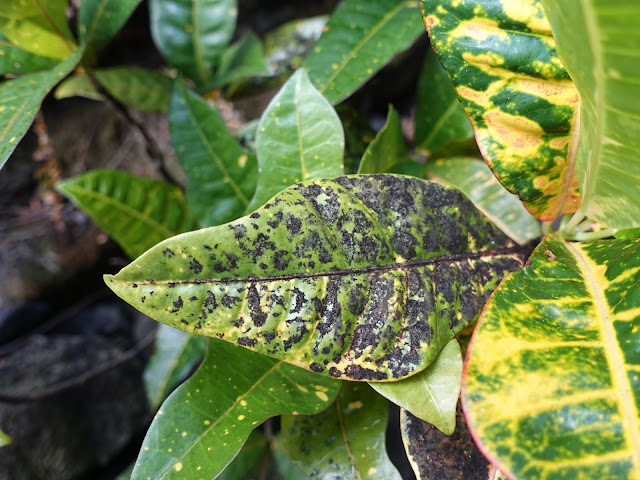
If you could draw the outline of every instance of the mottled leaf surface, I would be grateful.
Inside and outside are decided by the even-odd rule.
[[[96,49],[100,49],[105,46],[123,25],[140,2],[140,0],[83,0],[80,4],[78,15],[78,29],[81,41],[89,43]]]
[[[303,417],[288,415],[282,417],[282,434],[284,447],[293,461],[313,480],[320,479],[402,480],[398,472],[387,456],[385,438],[389,409],[387,401],[365,384],[352,382],[345,382],[340,393],[333,405],[317,415]]]
[[[233,459],[253,430],[266,419],[279,414],[296,412],[300,414],[316,413],[329,405],[338,393],[340,382],[322,377],[283,362],[268,358],[224,342],[211,340],[206,358],[198,371],[169,397],[158,412],[145,438],[131,480],[215,478]]]
[[[125,67],[116,67],[114,68],[95,70],[94,74],[100,83],[111,95],[124,104],[144,111],[157,112],[166,112],[169,108],[169,102],[172,92],[173,80],[169,77],[158,72],[139,68]]]
[[[231,135],[222,117],[201,97],[188,89],[181,80],[176,80],[169,115],[169,123],[171,138],[178,157],[187,177],[187,199],[191,209],[201,225],[208,226],[224,223],[238,218],[244,213],[255,190],[257,177],[257,159],[243,150]]]
[[[487,305],[475,331],[467,356],[463,389],[463,400],[468,424],[486,455],[509,477],[524,478],[640,479],[640,421],[638,406],[640,395],[640,330],[640,240],[604,240],[581,243],[569,243],[554,235],[548,235],[533,253],[526,267],[506,278]]]
[[[335,11],[319,41],[307,58],[304,64],[314,85],[334,105],[349,96],[376,72],[384,66],[393,56],[409,47],[424,31],[420,21],[418,0],[372,0],[365,3],[359,0],[343,0]]]
[[[222,53],[217,71],[213,82],[207,86],[207,89],[217,88],[228,84],[244,77],[253,76],[264,76],[270,74],[270,69],[266,66],[262,45],[259,38],[253,32],[247,32],[242,38],[229,47]]]
[[[358,173],[363,174],[388,173],[394,165],[407,161],[409,158],[409,153],[404,138],[400,116],[392,107],[390,107],[385,125],[378,133],[365,152],[360,162]]]
[[[502,184],[520,197],[529,211],[539,219],[551,221],[562,214],[576,211],[579,205],[578,185],[574,166],[577,135],[576,127],[579,98],[578,92],[557,56],[553,36],[539,0],[490,0],[480,3],[473,0],[422,0],[423,17],[434,47],[451,78],[461,102],[473,124],[478,144],[486,160]]]
[[[289,79],[270,103],[262,116],[257,135],[257,153],[260,172],[255,194],[247,210],[252,211],[261,206],[277,193],[294,183],[317,178],[332,178],[343,174],[344,133],[339,119],[334,109],[327,101],[311,84],[305,71],[301,68]]]
[[[105,276],[106,283],[122,298],[156,320],[196,334],[214,336],[335,378],[381,381],[403,378],[425,368],[456,333],[473,323],[497,282],[507,273],[521,266],[513,243],[493,225],[457,190],[409,177],[390,175],[358,175],[330,180],[309,181],[290,187],[252,214],[231,223],[178,236],[161,243],[114,276]]]
[[[397,405],[407,410],[420,419],[432,424],[448,436],[454,432],[456,425],[456,407],[460,393],[462,370],[462,357],[458,341],[453,338],[442,350],[431,364],[425,369],[417,374],[405,379],[395,382],[383,382],[371,383],[371,387],[379,393]]]
[[[0,74],[22,74],[46,69],[54,66],[59,62],[56,59],[42,56],[32,53],[14,44],[0,33]]]

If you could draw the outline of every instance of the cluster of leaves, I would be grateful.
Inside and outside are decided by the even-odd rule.
[[[492,466],[510,478],[638,478],[640,474],[640,327],[640,163],[632,156],[638,149],[637,73],[633,65],[640,8],[618,0],[599,5],[577,0],[443,0],[343,0],[303,65],[281,87],[255,126],[255,148],[244,148],[201,94],[246,75],[268,75],[259,39],[249,34],[232,44],[237,4],[231,0],[184,2],[153,0],[150,5],[152,32],[159,49],[182,76],[163,80],[157,103],[168,109],[171,139],[187,178],[186,197],[178,187],[113,171],[94,171],[60,183],[59,189],[93,217],[136,261],[105,281],[116,294],[161,323],[156,354],[147,371],[150,402],[156,408],[206,349],[207,353],[197,372],[164,400],[149,430],[131,478],[242,478],[253,468],[273,468],[273,478],[400,478],[383,449],[389,399],[402,408],[401,425],[408,456],[418,478],[459,478],[459,470],[430,474],[422,446],[427,421],[448,435],[454,432],[461,381],[467,426]],[[0,32],[28,68],[0,87],[13,95],[1,113],[0,153],[6,158],[39,106],[25,91],[45,94],[91,48],[99,48],[118,29],[137,2],[82,2],[78,16],[80,48],[60,22],[59,1],[48,12],[0,7]],[[426,26],[436,53],[428,53],[418,82],[413,154],[405,143],[400,116],[393,109],[352,170],[344,158],[345,131],[333,106],[347,98],[391,58],[414,42]],[[25,49],[20,21],[59,40],[46,52]],[[97,71],[88,75],[117,97],[114,85],[129,74]],[[255,428],[275,415],[282,415],[280,436]],[[473,134],[485,160],[457,156],[467,150]],[[558,231],[545,236],[523,266],[528,243],[551,231],[560,216]],[[461,341],[478,319],[469,347]]]

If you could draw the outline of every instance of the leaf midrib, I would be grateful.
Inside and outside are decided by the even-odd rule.
[[[341,409],[342,409],[339,396],[335,400],[336,409],[340,428],[344,443],[351,463],[354,469],[355,477],[356,475],[357,480],[362,480],[360,473],[359,468],[356,463],[355,459],[351,450],[345,427]]]

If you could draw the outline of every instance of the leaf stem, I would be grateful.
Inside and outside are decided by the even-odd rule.
[[[586,217],[582,205],[573,215],[568,222],[562,232],[570,232],[574,230]]]
[[[613,236],[618,229],[614,228],[609,228],[598,231],[592,232],[584,232],[576,231],[569,239],[580,241],[588,241],[601,239]]]
[[[553,230],[553,222],[551,221],[546,221],[541,223],[541,231],[543,235],[545,235],[550,234]]]

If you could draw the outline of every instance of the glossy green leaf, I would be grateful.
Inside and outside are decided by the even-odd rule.
[[[104,88],[119,101],[125,104],[141,110],[155,112],[163,112],[168,110],[174,81],[169,77],[158,72],[138,68],[124,67],[117,67],[108,69],[94,70],[97,79]]]
[[[524,479],[556,478],[605,479],[640,479],[640,356],[638,352],[640,341],[640,239],[604,240],[581,243],[569,243],[554,235],[548,235],[533,253],[526,267],[506,278],[487,304],[477,327],[468,351],[463,390],[463,400],[468,423],[485,454],[509,477]]]
[[[417,85],[414,139],[416,149],[430,153],[449,141],[473,136],[473,128],[455,93],[450,79],[432,49],[428,49],[420,74]]]
[[[388,402],[369,387],[361,383],[345,382],[339,395],[334,404],[320,414],[305,417],[288,415],[282,417],[282,428],[283,444],[290,457],[311,479],[359,479],[402,480],[398,472],[387,456],[385,438],[388,416]]]
[[[640,32],[637,27],[640,16],[640,3],[616,0],[606,2],[576,1],[551,2],[542,0],[558,42],[558,52],[577,87],[581,97],[580,118],[580,135],[577,158],[577,170],[583,201],[580,212],[605,225],[620,228],[640,227],[640,163],[636,159],[640,144],[640,126],[637,119],[640,114],[639,88],[640,74],[636,66],[640,42]]]
[[[400,117],[394,109],[390,107],[385,125],[378,133],[365,152],[361,160],[358,172],[360,174],[367,174],[384,173],[389,172],[394,165],[409,160],[409,153],[404,138]]]
[[[249,475],[254,468],[258,465],[268,446],[268,441],[265,435],[259,430],[254,430],[249,436],[246,442],[233,460],[216,479],[221,480],[243,480],[254,477]]]
[[[0,448],[1,448],[10,444],[12,441],[11,437],[10,437],[5,433],[1,430],[0,431]]]
[[[188,89],[182,81],[176,79],[169,115],[169,125],[172,142],[187,177],[187,198],[191,210],[198,219],[201,225],[207,226],[221,224],[237,218],[244,213],[254,192],[257,178],[257,163],[254,156],[250,155],[241,148],[230,134],[222,117],[201,97]]]
[[[314,374],[285,363],[262,356],[224,342],[212,340],[203,363],[196,373],[173,393],[161,407],[146,435],[131,480],[215,478],[236,455],[253,429],[272,416],[285,413],[311,414],[326,408],[339,391],[340,383]]]
[[[527,212],[518,198],[511,194],[502,187],[484,162],[471,158],[449,158],[428,162],[426,168],[427,174],[431,179],[443,182],[459,189],[469,197],[474,203],[492,222],[519,244],[523,244],[541,236],[539,222]]]
[[[409,47],[424,31],[418,9],[420,3],[416,0],[372,0],[364,3],[360,0],[343,0],[335,11],[317,45],[309,55],[304,64],[314,85],[334,105],[349,96],[395,55]]]
[[[251,32],[247,32],[243,37],[225,50],[222,54],[220,58],[219,66],[212,83],[207,86],[207,90],[220,87],[245,77],[252,76],[262,76],[270,74],[270,69],[266,66],[262,45],[258,37]]]
[[[539,0],[493,0],[480,3],[474,0],[422,0],[423,16],[433,45],[450,76],[461,102],[473,124],[478,144],[485,158],[499,180],[509,191],[518,195],[531,213],[539,219],[551,221],[563,214],[576,211],[580,202],[575,168],[576,131],[579,95],[557,55],[553,36]]]
[[[452,339],[442,350],[431,364],[423,371],[406,379],[396,382],[372,383],[371,387],[379,393],[397,405],[407,410],[420,419],[432,424],[448,436],[454,432],[456,425],[456,407],[459,397],[462,372],[462,355],[457,340]]]
[[[90,80],[85,72],[76,72],[63,80],[56,88],[53,94],[55,99],[61,99],[78,96],[95,100],[103,100],[103,96],[97,90]]]
[[[218,64],[220,56],[231,40],[235,27],[237,12],[237,0],[150,0],[150,13],[151,31],[156,45],[167,61],[199,85],[207,85],[212,79],[211,70]]]
[[[260,174],[255,194],[247,210],[252,211],[261,206],[277,193],[290,185],[302,181],[318,178],[331,178],[343,174],[344,133],[339,119],[335,111],[322,95],[312,86],[305,71],[301,69],[292,76],[272,100],[262,116],[257,135],[257,150]]]
[[[640,228],[632,228],[630,229],[625,229],[619,230],[614,234],[615,238],[640,238]]]
[[[90,172],[57,183],[56,188],[73,202],[85,211],[97,224],[111,235],[131,258],[135,258],[152,246],[172,235],[197,228],[197,224],[188,209],[182,191],[174,185],[160,181],[136,177],[120,170],[94,170]]]
[[[0,74],[22,74],[46,69],[54,66],[59,62],[55,59],[50,57],[44,57],[30,52],[19,47],[10,41],[0,33]]]
[[[96,49],[100,49],[107,45],[111,39],[124,24],[140,2],[140,0],[82,0],[78,13],[78,29],[81,41],[89,43]]]
[[[391,175],[359,175],[331,180],[308,181],[289,188],[252,214],[228,224],[184,234],[162,242],[115,275],[104,279],[116,294],[156,320],[189,332],[220,338],[326,375],[356,380],[381,381],[404,378],[425,368],[454,335],[474,322],[496,283],[507,273],[522,265],[516,254],[519,249],[456,190],[414,178]]]
[[[80,49],[52,69],[7,80],[0,83],[0,97],[2,101],[0,108],[0,168],[2,167],[28,129],[39,109],[42,101],[51,88],[72,70],[77,63],[82,53]]]

